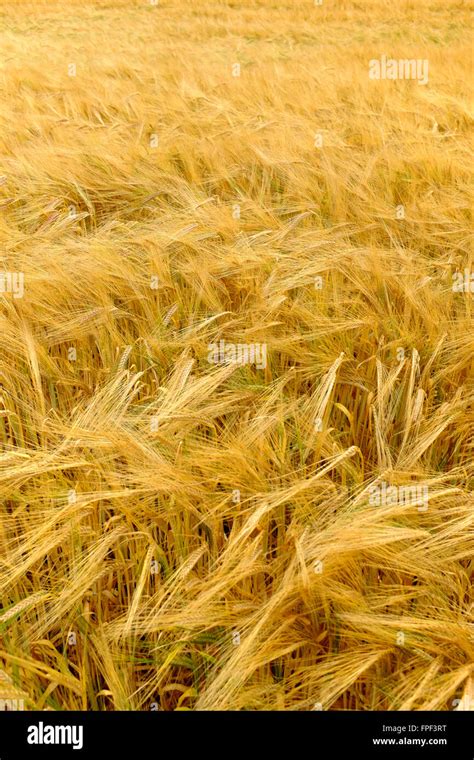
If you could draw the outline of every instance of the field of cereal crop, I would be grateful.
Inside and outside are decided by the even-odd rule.
[[[0,3],[0,699],[23,699],[26,710],[449,710],[473,700],[474,410],[472,202],[472,3],[458,0],[324,0],[320,6],[311,0],[119,0]]]

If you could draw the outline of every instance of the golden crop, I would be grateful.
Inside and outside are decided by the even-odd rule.
[[[449,710],[470,700],[474,673],[473,312],[472,199],[470,1],[300,0],[118,0],[27,2],[0,0],[0,258],[0,699],[24,699],[25,709],[102,710]],[[417,67],[398,61],[429,61],[429,81]]]

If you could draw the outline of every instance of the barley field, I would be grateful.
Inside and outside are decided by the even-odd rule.
[[[118,0],[27,2],[0,0],[0,515],[0,701],[30,710],[350,710],[375,711],[468,709],[474,705],[474,381],[472,211],[472,2],[456,0],[196,0]],[[384,58],[429,64],[427,82],[415,70],[398,68],[398,76],[370,77],[370,61]]]

